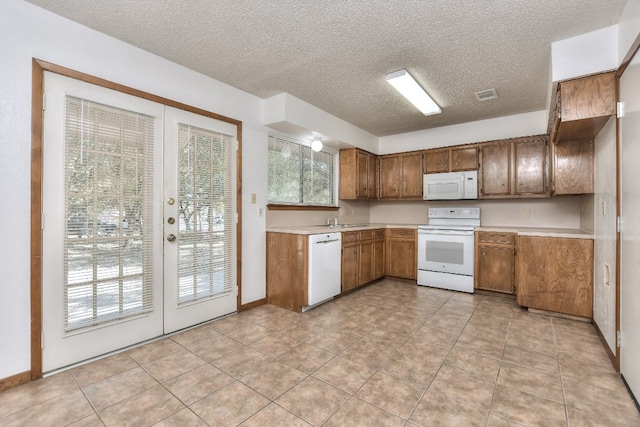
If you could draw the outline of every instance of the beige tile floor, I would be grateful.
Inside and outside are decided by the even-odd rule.
[[[404,282],[386,279],[304,313],[293,313],[268,304],[0,393],[0,426],[147,426],[451,426],[640,426],[640,414],[612,366],[591,324],[533,314],[517,307],[512,299],[497,296],[464,294],[417,286]]]

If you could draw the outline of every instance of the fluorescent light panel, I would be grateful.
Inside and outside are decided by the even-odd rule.
[[[387,81],[399,92],[426,116],[441,113],[441,109],[435,102],[413,78],[406,70],[400,70],[395,72],[391,73],[386,76]]]

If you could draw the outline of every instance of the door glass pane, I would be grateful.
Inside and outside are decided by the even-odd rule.
[[[152,240],[150,233],[150,216],[146,210],[151,206],[153,122],[152,117],[73,97],[67,96],[65,118],[65,211],[66,225],[64,253],[65,271],[65,331],[68,332],[134,316],[151,311]]]
[[[232,207],[231,200],[232,182],[230,162],[233,151],[233,137],[186,124],[180,124],[178,132],[179,153],[178,172],[179,187],[178,208],[179,212],[178,243],[178,292],[177,299],[179,304],[226,295],[230,292],[233,284],[231,271],[232,265]]]
[[[460,242],[429,241],[426,242],[426,261],[450,264],[456,264],[460,265],[464,264],[464,243]]]

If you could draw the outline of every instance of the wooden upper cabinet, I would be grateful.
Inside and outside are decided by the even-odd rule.
[[[373,199],[377,198],[377,156],[362,150],[353,148],[340,150],[339,157],[339,199]]]
[[[523,196],[547,196],[548,192],[548,187],[547,182],[548,172],[547,142],[546,137],[541,137],[524,139],[513,143],[514,149],[514,184],[513,191],[514,195]]]
[[[402,184],[400,197],[403,199],[422,199],[423,183],[422,160],[422,155],[421,151],[416,153],[401,154],[401,178]]]
[[[450,169],[452,172],[457,171],[478,170],[478,147],[461,147],[459,148],[452,148],[450,154],[451,162]]]
[[[400,195],[400,188],[399,184],[400,180],[400,155],[389,155],[380,157],[380,199],[397,199]]]
[[[498,142],[486,143],[481,145],[480,188],[480,198],[548,197],[548,155],[546,134],[532,137],[517,138]]]
[[[552,108],[553,115],[550,125],[551,138],[553,142],[572,140],[590,139],[595,137],[612,115],[616,114],[617,88],[617,78],[615,72],[607,72],[558,83],[555,104]]]
[[[594,139],[590,140],[568,141],[556,142],[553,146],[553,162],[552,195],[581,194],[594,193]]]
[[[429,150],[425,152],[425,173],[429,174],[432,173],[440,173],[449,172],[449,161],[450,149],[435,149],[433,150]]]
[[[511,194],[510,180],[511,158],[511,143],[484,144],[481,149],[480,188],[480,197],[485,198],[507,196]]]
[[[380,156],[380,199],[398,199],[411,200],[422,199],[422,179],[423,175],[422,168],[422,152],[412,152],[403,154]]]
[[[435,149],[425,151],[425,165],[424,170],[426,174],[435,173],[442,173],[458,171],[478,170],[478,147],[460,146],[462,147],[454,147],[443,149]]]
[[[357,164],[356,171],[357,175],[356,180],[357,190],[356,197],[361,198],[369,198],[369,159],[370,155],[366,153],[356,149]]]

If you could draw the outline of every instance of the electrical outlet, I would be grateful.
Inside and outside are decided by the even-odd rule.
[[[260,218],[264,216],[264,211],[263,207],[258,207],[258,217],[260,217]]]
[[[256,202],[256,193],[251,193],[251,204],[255,204]]]
[[[522,212],[522,218],[527,221],[529,221],[531,218],[531,210],[529,209],[523,209]]]
[[[345,213],[344,208],[339,208],[338,215],[340,216],[344,216]]]

